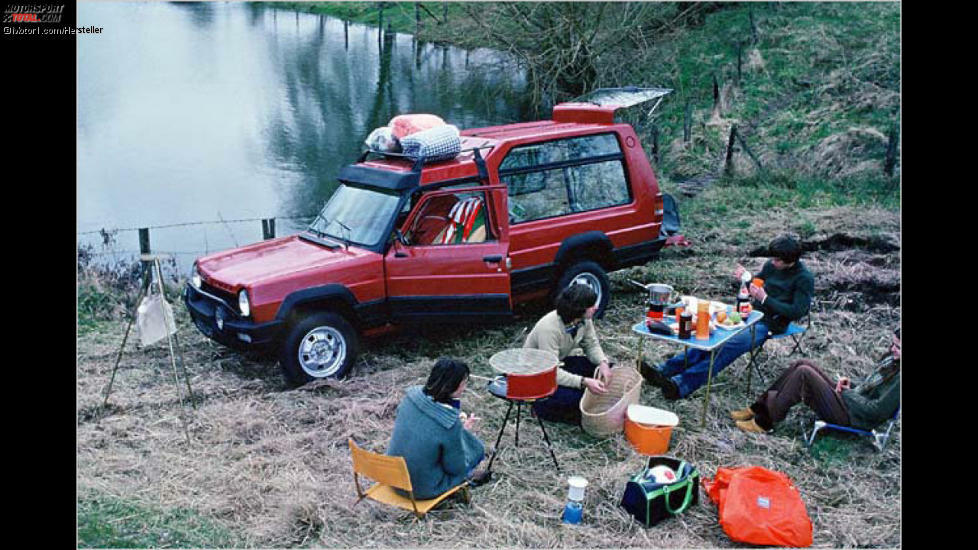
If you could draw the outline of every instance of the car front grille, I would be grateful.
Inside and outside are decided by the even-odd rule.
[[[220,298],[226,302],[226,304],[232,306],[237,304],[237,296],[226,290],[217,287],[205,281],[202,281],[200,289],[207,293]]]

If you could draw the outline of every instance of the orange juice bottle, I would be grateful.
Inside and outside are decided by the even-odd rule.
[[[710,332],[709,328],[710,316],[709,310],[710,302],[707,300],[703,300],[697,303],[698,309],[697,315],[696,338],[698,340],[708,340],[710,337]]]

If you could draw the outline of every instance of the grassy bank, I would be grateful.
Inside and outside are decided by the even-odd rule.
[[[207,519],[195,511],[173,508],[163,511],[135,504],[128,499],[91,492],[80,497],[78,503],[78,546],[85,548],[156,548],[227,547],[241,545],[236,535],[218,522]]]

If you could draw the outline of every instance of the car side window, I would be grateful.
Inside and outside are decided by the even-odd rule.
[[[500,179],[507,185],[510,205],[510,223],[517,223],[541,219],[628,203],[631,199],[620,146],[614,134],[602,134],[563,139],[517,147],[510,151],[499,166]]]
[[[493,240],[488,221],[487,204],[484,192],[461,192],[434,196],[424,201],[405,235],[410,245],[446,245],[476,243]]]

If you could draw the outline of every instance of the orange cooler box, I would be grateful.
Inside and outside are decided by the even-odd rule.
[[[626,438],[637,452],[644,455],[656,455],[663,454],[668,451],[672,430],[679,422],[678,416],[669,411],[636,404],[631,404],[627,409],[624,429]]]

